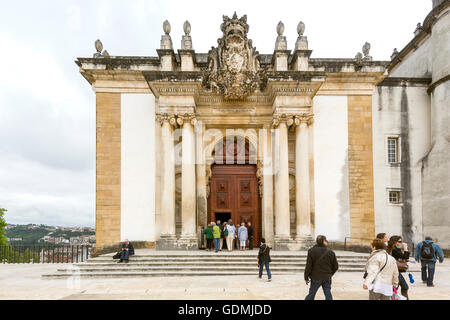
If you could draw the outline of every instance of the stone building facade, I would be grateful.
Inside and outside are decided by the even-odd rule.
[[[425,234],[435,236],[445,248],[450,248],[450,184],[448,155],[450,139],[448,90],[450,31],[449,1],[437,1],[409,44],[399,52],[395,49],[390,61],[374,61],[369,54],[371,44],[365,43],[361,52],[351,59],[312,59],[303,22],[297,26],[298,38],[292,51],[287,46],[283,22],[278,23],[274,53],[260,54],[247,36],[248,28],[247,17],[224,16],[221,26],[222,36],[208,53],[194,52],[190,24],[186,20],[180,49],[175,52],[170,35],[171,25],[165,20],[157,57],[110,56],[98,39],[95,44],[97,51],[93,58],[78,58],[79,71],[91,85],[96,95],[97,134],[96,139],[96,238],[98,250],[115,245],[126,238],[160,249],[198,249],[201,245],[201,229],[210,221],[231,219],[236,223],[251,221],[255,227],[258,239],[264,237],[277,250],[297,250],[307,247],[316,234],[325,234],[331,240],[366,244],[376,233],[401,234],[410,242],[420,240]]]

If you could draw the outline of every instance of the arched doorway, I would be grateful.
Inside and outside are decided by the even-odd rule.
[[[254,155],[255,151],[253,146],[247,139],[237,136],[229,136],[224,138],[216,144],[212,154],[213,162],[211,165],[211,171],[210,190],[208,198],[208,222],[220,220],[222,223],[231,219],[236,226],[243,222],[251,222],[254,229],[253,246],[257,247],[262,234],[261,211],[261,200],[259,192],[259,187],[257,175],[257,167]]]

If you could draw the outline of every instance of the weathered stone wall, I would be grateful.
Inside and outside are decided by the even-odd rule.
[[[121,153],[121,95],[117,93],[99,93],[96,94],[96,244],[97,250],[101,250],[102,248],[119,242],[121,229]]]
[[[367,243],[367,239],[373,238],[375,235],[373,184],[373,165],[372,142],[372,96],[348,96],[348,156],[349,178],[350,214],[350,233],[353,243]]]

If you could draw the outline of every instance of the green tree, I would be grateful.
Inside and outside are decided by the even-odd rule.
[[[4,214],[7,210],[3,208],[0,208],[0,245],[7,245],[7,239],[5,235],[5,229],[4,229],[7,225],[7,224],[3,217]]]

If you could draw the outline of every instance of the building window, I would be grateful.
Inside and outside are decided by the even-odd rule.
[[[388,163],[392,164],[397,163],[399,163],[399,150],[398,152],[399,138],[397,137],[388,137],[387,144]]]
[[[389,191],[389,203],[392,204],[400,204],[401,202],[401,191]]]

